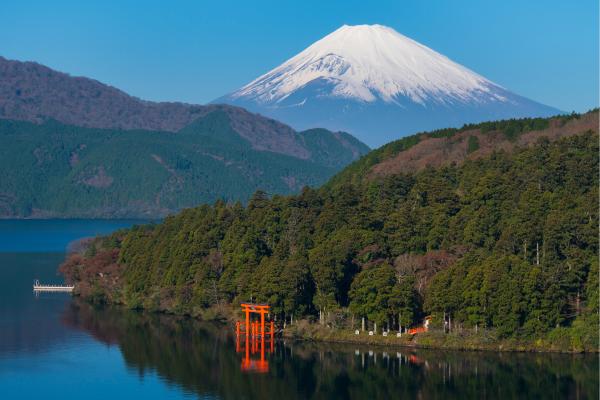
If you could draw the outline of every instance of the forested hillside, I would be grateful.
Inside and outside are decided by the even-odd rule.
[[[183,130],[190,131],[190,127],[199,125],[212,129],[211,135],[218,137],[226,136],[233,131],[255,150],[272,152],[315,161],[314,151],[319,152],[319,148],[314,146],[314,136],[326,142],[325,151],[331,149],[333,145],[341,147],[352,154],[352,160],[363,154],[369,148],[348,134],[318,129],[312,130],[319,135],[302,135],[283,123],[248,111],[242,108],[228,105],[196,105],[177,102],[155,102],[139,99],[116,88],[86,77],[76,77],[54,70],[38,63],[8,60],[0,56],[0,120],[26,121],[43,124],[50,120],[69,126],[106,129],[118,132],[129,130],[176,133]],[[333,162],[325,165],[331,166],[340,160],[333,156]],[[221,118],[215,124],[214,117],[218,113]],[[222,123],[223,118],[227,120],[227,124]]]
[[[331,326],[348,327],[362,317],[392,329],[416,324],[426,315],[433,315],[433,326],[492,331],[500,337],[538,338],[551,337],[579,348],[597,349],[598,300],[598,130],[565,137],[538,138],[536,142],[433,168],[425,166],[409,173],[371,174],[373,168],[401,151],[382,157],[381,150],[352,165],[326,187],[318,190],[306,188],[298,196],[269,196],[257,191],[246,206],[221,202],[186,210],[157,225],[141,226],[96,240],[84,254],[73,254],[61,268],[69,281],[76,283],[76,292],[91,300],[124,304],[130,307],[197,315],[210,306],[245,300],[268,302],[279,317],[320,316]],[[511,123],[522,127],[530,120]]]
[[[450,128],[420,133],[391,142],[370,152],[360,160],[347,167],[329,181],[328,186],[332,186],[346,182],[354,182],[394,174],[420,171],[428,167],[441,167],[489,156],[492,152],[502,150],[507,152],[536,144],[542,137],[550,141],[588,131],[598,132],[599,118],[597,109],[583,114],[562,115],[549,118],[529,118],[494,121],[465,125],[461,128]]]
[[[86,77],[74,77],[33,62],[22,62],[0,58],[0,218],[113,218],[117,217],[158,218],[181,209],[220,199],[246,202],[256,189],[279,194],[297,193],[304,185],[319,186],[344,167],[367,152],[369,148],[349,134],[319,129],[297,132],[283,123],[228,105],[198,105],[144,101],[118,89]]]
[[[281,132],[280,140],[268,140],[269,131],[259,126],[270,121],[247,113],[244,128],[239,128],[240,116],[233,118],[228,110],[217,108],[176,133],[152,131],[85,128],[48,121],[42,124],[20,121],[0,120],[0,217],[101,217],[105,218],[124,217],[156,218],[189,207],[219,199],[246,202],[257,188],[273,193],[288,194],[297,192],[305,185],[320,185],[335,173],[367,151],[367,147],[349,135],[321,130],[302,132]],[[242,133],[252,131],[252,138]]]

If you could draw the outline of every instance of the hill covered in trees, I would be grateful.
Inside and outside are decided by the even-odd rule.
[[[211,307],[247,300],[269,303],[278,318],[320,317],[322,322],[334,327],[356,327],[360,318],[393,330],[419,323],[425,315],[433,316],[432,328],[494,332],[497,338],[546,338],[564,349],[597,349],[598,303],[598,113],[564,119],[562,127],[590,117],[596,121],[592,128],[541,137],[519,146],[518,139],[527,133],[552,126],[553,121],[522,120],[483,124],[471,128],[508,138],[510,147],[434,167],[424,166],[408,172],[372,173],[379,166],[422,142],[423,135],[396,141],[354,163],[320,190],[305,188],[298,196],[269,196],[257,191],[246,206],[221,202],[186,210],[155,225],[138,226],[95,241],[84,254],[72,254],[61,268],[68,281],[76,283],[76,292],[89,300],[123,304],[129,307],[196,315]],[[454,137],[461,132],[433,133],[428,136]],[[475,147],[470,135],[463,139],[469,149]]]
[[[393,174],[417,172],[429,167],[441,167],[490,156],[494,151],[504,151],[509,153],[516,149],[533,145],[543,138],[553,141],[562,137],[575,135],[587,131],[598,132],[598,110],[593,110],[584,114],[563,115],[550,118],[528,118],[504,120],[465,125],[461,128],[450,128],[416,134],[389,143],[370,152],[360,160],[347,167],[328,182],[329,187],[346,182],[357,182]]]
[[[205,202],[213,202],[218,199],[247,201],[258,187],[270,193],[295,194],[305,185],[320,185],[345,166],[367,152],[368,147],[348,134],[319,129],[297,132],[284,124],[237,107],[225,105],[199,105],[145,101],[93,79],[71,76],[36,63],[10,60],[0,57],[0,208],[0,218],[63,217],[130,217],[155,218]]]
[[[261,127],[270,121],[241,110],[246,118],[242,129],[240,116],[233,117],[228,108],[214,107],[213,111],[175,133],[154,131],[87,128],[64,124],[51,120],[38,124],[22,121],[0,120],[0,217],[143,217],[160,217],[187,207],[220,199],[246,202],[258,187],[271,193],[296,193],[305,185],[320,185],[344,166],[366,152],[368,148],[349,135],[317,129],[304,132],[282,132],[278,139],[268,140],[274,133]],[[244,135],[252,130],[253,136]]]
[[[283,123],[248,111],[242,108],[228,105],[196,105],[177,102],[155,102],[139,99],[111,86],[86,77],[76,77],[54,70],[38,63],[8,60],[0,56],[0,119],[31,122],[41,124],[51,120],[70,126],[106,129],[116,132],[135,130],[176,133],[195,125],[204,125],[214,117],[214,113],[218,112],[228,120],[228,128],[247,142],[255,150],[269,151],[302,159],[315,159],[313,152],[319,149],[311,145],[311,140]],[[327,130],[315,129],[306,132],[318,131],[330,146],[333,141],[350,151],[355,159],[369,149],[349,134],[337,133],[327,135]],[[226,136],[230,133],[218,124],[212,124],[213,136]],[[339,160],[334,157],[334,163]]]

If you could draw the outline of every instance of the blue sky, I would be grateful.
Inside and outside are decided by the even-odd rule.
[[[152,1],[7,1],[0,2],[0,55],[11,59],[33,60],[70,74],[88,76],[117,87],[144,99],[205,103],[233,90],[279,64],[343,24],[384,24],[426,45],[503,86],[519,94],[566,111],[584,111],[599,105],[598,52],[598,0],[558,1],[415,0],[411,1],[310,1]]]

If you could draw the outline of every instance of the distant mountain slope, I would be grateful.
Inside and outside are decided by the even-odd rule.
[[[52,118],[63,123],[80,126],[100,128],[141,129],[169,131],[175,132],[207,112],[204,106],[196,106],[180,103],[158,103],[146,101],[133,97],[118,89],[89,78],[71,76],[34,62],[21,62],[0,57],[0,117],[4,118],[40,122],[47,118]]]
[[[40,123],[49,118],[70,125],[94,128],[125,129],[138,129],[175,132],[216,110],[220,110],[228,115],[233,130],[250,142],[254,149],[277,152],[303,159],[311,159],[311,153],[305,139],[288,126],[274,120],[250,113],[242,108],[224,105],[218,106],[211,105],[207,106],[178,103],[160,103],[141,100],[131,96],[115,88],[85,77],[74,77],[33,62],[23,62],[10,60],[0,57],[0,118],[27,121]],[[330,135],[330,139],[357,156],[367,151],[364,145],[348,135],[341,135],[321,130],[322,135]]]
[[[412,173],[431,167],[439,167],[454,164],[461,164],[468,160],[473,160],[488,156],[495,151],[505,151],[510,152],[518,148],[530,146],[544,139],[551,141],[588,132],[599,133],[599,111],[596,109],[581,115],[575,114],[551,118],[519,119],[496,121],[467,125],[459,129],[452,128],[417,134],[392,142],[373,151],[347,167],[331,179],[327,185],[334,186],[351,182],[355,183],[368,179],[380,178],[390,175]]]
[[[298,129],[318,127],[349,132],[371,146],[377,146],[411,133],[451,126],[460,126],[466,123],[520,117],[547,116],[559,114],[559,110],[535,102],[515,94],[388,27],[377,25],[349,26],[345,25],[269,72],[230,94],[215,100],[214,102],[238,105],[285,122]]]
[[[319,129],[298,133],[288,126],[237,107],[224,105],[197,106],[178,103],[153,103],[134,98],[119,90],[87,78],[75,78],[35,63],[0,59],[0,217],[160,217],[186,207],[222,199],[229,201],[246,200],[259,188],[273,194],[291,194],[306,185],[318,186],[342,168],[367,152],[369,148],[348,134]]]
[[[340,145],[330,132],[294,133],[303,144],[310,158],[304,159],[274,152],[253,149],[250,143],[236,132],[228,113],[222,110],[215,110],[175,134],[156,131],[85,128],[49,121],[39,124],[22,121],[0,120],[0,217],[160,217],[181,209],[222,199],[226,201],[247,200],[258,188],[271,193],[286,194],[296,192],[306,185],[319,186],[344,165],[363,152],[353,153],[353,138],[340,137],[351,149]]]

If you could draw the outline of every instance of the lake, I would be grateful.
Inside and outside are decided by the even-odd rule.
[[[245,343],[237,343],[232,328],[164,315],[150,314],[110,307],[97,308],[63,293],[47,293],[36,295],[32,292],[32,283],[35,278],[45,283],[61,283],[62,279],[56,272],[70,241],[113,231],[140,222],[121,220],[48,220],[0,221],[0,394],[3,399],[56,398],[104,399],[109,398],[179,399],[184,398],[222,399],[384,399],[395,398],[418,399],[498,399],[521,398],[546,399],[598,399],[598,356],[591,355],[535,354],[432,351],[354,345],[277,341],[272,344],[252,343],[246,353]]]

